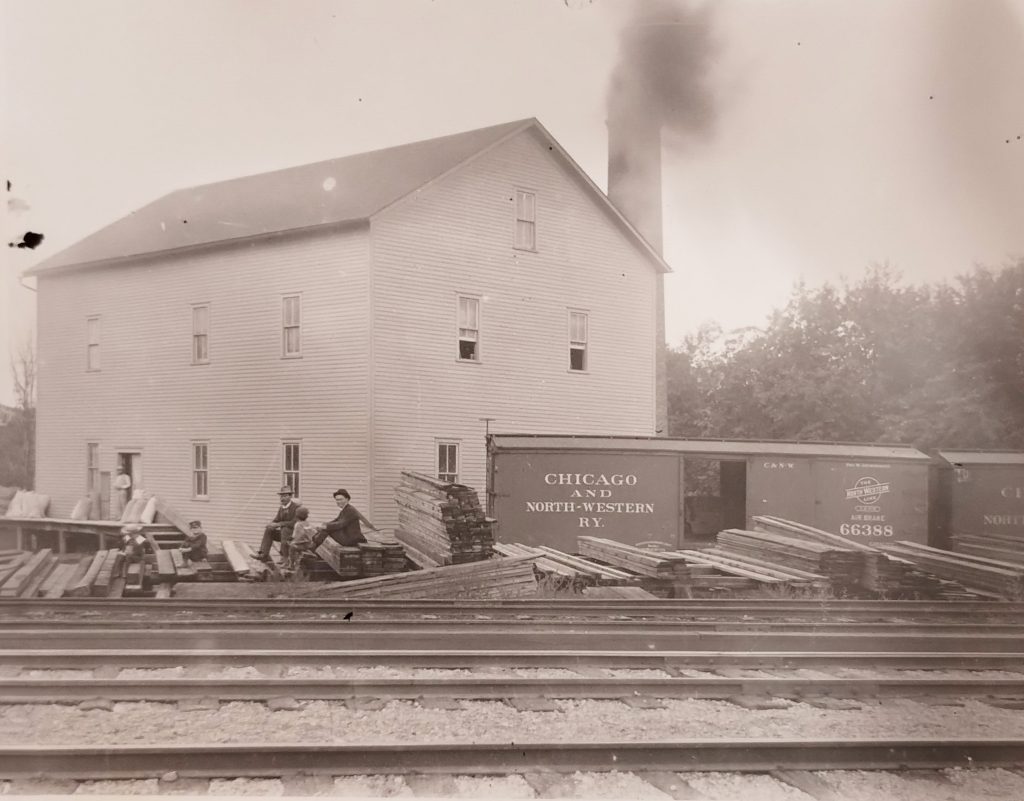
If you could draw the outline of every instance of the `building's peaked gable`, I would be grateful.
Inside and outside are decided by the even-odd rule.
[[[536,118],[523,121],[518,127],[510,130],[503,136],[424,184],[416,187],[408,194],[397,198],[374,215],[385,214],[394,206],[399,205],[411,197],[429,189],[431,185],[443,180],[451,174],[461,170],[508,139],[528,130],[537,131],[547,147],[550,156],[560,162],[578,182],[583,192],[608,215],[612,223],[620,227],[623,231],[653,263],[657,270],[664,273],[671,272],[671,268],[659,253],[621,212],[543,125]]]
[[[89,236],[27,271],[28,275],[278,233],[364,220],[514,132],[531,124],[532,120],[522,120],[457,134],[172,192]]]

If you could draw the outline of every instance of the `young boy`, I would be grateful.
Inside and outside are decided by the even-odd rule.
[[[292,570],[297,570],[300,566],[302,554],[313,552],[314,546],[313,541],[318,529],[312,524],[308,522],[309,510],[301,505],[296,511],[296,519],[288,554],[287,567]]]
[[[144,554],[144,548],[146,541],[142,526],[137,524],[129,524],[121,528],[122,540],[122,545],[121,550],[125,555],[125,565],[142,561]]]
[[[194,562],[206,560],[208,555],[207,544],[207,535],[203,532],[201,521],[194,520],[189,523],[189,531],[186,535],[185,542],[181,550],[185,560]]]

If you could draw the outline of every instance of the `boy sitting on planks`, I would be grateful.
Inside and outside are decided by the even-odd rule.
[[[124,555],[124,572],[127,576],[128,568],[131,564],[142,564],[144,557],[144,547],[147,542],[142,525],[134,524],[128,524],[121,528],[122,542],[121,551]]]
[[[288,552],[286,567],[291,570],[297,570],[300,566],[302,556],[307,553],[312,553],[314,549],[314,539],[318,530],[312,523],[308,522],[309,510],[301,505],[296,511],[296,520]]]
[[[190,561],[195,562],[206,560],[208,555],[207,536],[202,528],[201,520],[194,520],[189,522],[189,530],[186,534],[186,539],[181,551],[186,563]]]

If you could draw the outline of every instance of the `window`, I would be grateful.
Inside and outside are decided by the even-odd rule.
[[[514,245],[515,249],[530,250],[536,250],[536,197],[534,193],[520,190],[516,190],[515,194],[516,216],[516,221]]]
[[[569,311],[569,369],[573,371],[585,371],[587,366],[588,316],[585,312]]]
[[[99,473],[99,443],[87,443],[87,493],[100,490]]]
[[[455,442],[437,442],[437,475],[439,480],[455,484],[458,480],[458,467],[459,445]]]
[[[283,445],[283,460],[282,458],[283,469],[282,484],[291,487],[294,496],[298,497],[300,490],[300,443],[296,442],[285,442]]]
[[[284,296],[282,309],[283,327],[282,353],[284,357],[296,357],[301,355],[301,300],[299,295]]]
[[[205,499],[209,497],[208,476],[208,443],[202,442],[192,442],[193,481],[192,491],[194,498]]]
[[[197,364],[204,364],[209,362],[209,333],[210,311],[209,303],[192,306],[192,321],[193,325],[192,344],[192,363]]]
[[[458,359],[464,361],[479,361],[479,346],[480,302],[478,298],[466,296],[458,296]]]
[[[92,371],[96,371],[100,370],[100,318],[98,316],[87,318],[87,370]]]

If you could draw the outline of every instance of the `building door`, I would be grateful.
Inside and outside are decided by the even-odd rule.
[[[138,451],[119,451],[117,454],[117,466],[122,467],[131,480],[131,489],[129,495],[129,500],[138,491],[143,490],[142,453]]]

